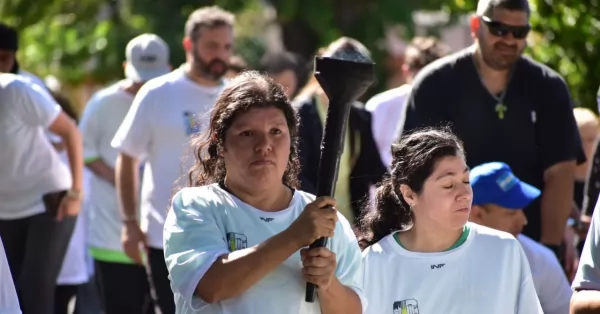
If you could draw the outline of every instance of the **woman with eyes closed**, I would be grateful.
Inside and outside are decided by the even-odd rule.
[[[469,170],[466,164],[463,146],[458,138],[449,131],[442,129],[423,129],[404,136],[392,146],[393,159],[389,178],[385,179],[378,188],[374,205],[360,221],[361,231],[360,243],[363,248],[364,289],[368,304],[365,314],[392,313],[396,314],[427,313],[462,314],[503,314],[507,313],[530,314],[543,313],[535,291],[527,259],[518,241],[510,234],[488,228],[468,222],[473,195],[469,180]],[[507,179],[496,182],[500,188],[509,189],[504,185],[514,181]]]
[[[315,199],[313,195],[295,189],[298,184],[297,118],[282,88],[270,79],[255,72],[244,72],[231,80],[220,96],[212,112],[208,134],[193,144],[198,161],[189,174],[189,187],[183,189],[175,195],[164,226],[165,259],[168,267],[178,313],[220,313],[275,314],[285,313],[316,314],[343,314],[362,313],[361,259],[360,250],[349,222],[333,208],[323,208],[335,205],[335,199],[324,197]],[[318,285],[316,303],[304,302],[306,281]],[[329,248],[305,249],[319,237],[330,237]]]

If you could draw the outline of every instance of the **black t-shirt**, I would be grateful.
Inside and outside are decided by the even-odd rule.
[[[502,102],[505,108],[504,116],[501,120],[495,106],[500,102],[486,88],[480,78],[473,59],[472,49],[469,48],[438,60],[426,67],[416,76],[411,94],[408,98],[406,120],[403,133],[419,127],[449,124],[464,144],[468,166],[473,167],[487,162],[502,161],[509,165],[518,178],[543,190],[544,184],[543,176],[544,170],[557,163],[579,158],[585,160],[573,112],[571,97],[563,78],[553,70],[527,57],[520,58],[514,69]],[[537,241],[541,235],[540,200],[539,198],[525,210],[529,222],[523,232]]]

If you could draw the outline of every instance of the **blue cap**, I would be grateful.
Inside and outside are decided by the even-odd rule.
[[[513,173],[511,169],[507,164],[500,162],[490,162],[478,166],[470,170],[470,180],[474,196],[473,201],[473,205],[493,204],[510,209],[523,209],[540,196],[541,192],[535,187],[520,180]]]

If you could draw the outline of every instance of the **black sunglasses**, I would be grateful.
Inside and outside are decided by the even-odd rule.
[[[510,32],[515,39],[522,39],[526,38],[528,34],[531,29],[531,25],[519,26],[515,26],[507,25],[503,23],[491,20],[489,17],[483,16],[479,18],[485,23],[489,30],[492,35],[499,37],[506,37]]]

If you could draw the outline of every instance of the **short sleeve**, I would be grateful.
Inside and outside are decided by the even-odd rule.
[[[216,216],[216,211],[211,205],[202,199],[201,188],[185,188],[176,194],[173,199],[172,206],[167,216],[164,227],[164,251],[166,264],[170,275],[172,289],[176,299],[181,299],[190,307],[197,310],[207,304],[195,294],[197,286],[201,279],[214,262],[221,256],[229,253],[224,230]]]
[[[516,262],[520,264],[520,269],[521,285],[519,289],[518,301],[515,310],[515,314],[544,314],[536,291],[531,272],[530,266],[525,253],[519,243],[515,241],[519,252],[518,256],[520,260]]]
[[[336,255],[337,259],[337,263],[336,276],[340,283],[356,292],[361,301],[363,312],[367,309],[367,300],[363,290],[363,280],[362,255],[355,235],[347,219],[340,214],[338,214],[339,219],[338,224],[339,227],[335,229],[334,241],[331,248]]]
[[[100,156],[100,130],[101,124],[99,121],[101,117],[98,114],[101,101],[97,95],[94,95],[87,104],[83,112],[79,125],[83,140],[83,147],[84,161],[87,163],[97,160]]]
[[[139,160],[143,160],[150,151],[151,139],[152,134],[151,129],[155,122],[150,119],[154,107],[155,97],[152,87],[149,85],[144,85],[137,94],[123,122],[116,133],[111,143],[112,146],[124,153]]]
[[[441,82],[443,74],[439,69],[431,70],[423,69],[417,76],[411,90],[406,99],[404,105],[406,108],[406,115],[404,123],[395,130],[396,134],[396,139],[400,138],[402,133],[412,131],[418,128],[439,126],[448,122],[448,104],[442,99],[444,92],[446,83]]]
[[[572,288],[574,291],[585,290],[600,290],[600,261],[598,253],[600,249],[599,247],[600,239],[600,210],[598,209],[600,202],[598,202],[595,207],[590,226],[581,255],[578,270],[572,284]]]
[[[13,90],[12,93],[17,100],[16,103],[15,109],[18,109],[19,114],[26,123],[33,126],[40,126],[47,130],[62,111],[60,105],[57,104],[49,93],[41,87],[26,80],[15,80],[7,87]]]
[[[538,142],[543,169],[547,169],[558,163],[566,161],[575,161],[582,150],[581,143],[575,119],[573,113],[573,107],[570,94],[567,86],[560,76],[545,79],[550,83],[544,89],[545,98],[537,115],[538,130],[536,134],[539,138]]]
[[[5,314],[21,314],[21,312],[17,295],[13,281],[2,243],[0,239],[0,278],[3,278],[0,281],[0,313]]]

